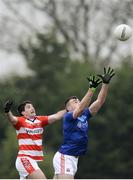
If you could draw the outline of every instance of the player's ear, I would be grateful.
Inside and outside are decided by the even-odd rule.
[[[68,112],[69,111],[67,106],[66,105],[65,110]]]
[[[25,111],[23,111],[20,113],[24,116],[25,115]]]
[[[69,108],[68,103],[65,108],[68,113],[70,109]]]

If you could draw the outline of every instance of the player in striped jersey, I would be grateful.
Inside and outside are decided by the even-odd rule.
[[[42,137],[44,129],[45,126],[59,120],[63,118],[63,116],[66,111],[67,110],[62,110],[52,115],[46,116],[37,116],[33,105],[30,101],[26,101],[19,105],[18,108],[18,112],[20,113],[20,117],[14,116],[11,111],[11,107],[13,103],[12,101],[8,100],[5,104],[5,105],[4,109],[7,116],[7,117],[12,124],[16,130],[19,147],[19,150],[18,155],[16,161],[16,169],[18,170],[20,177],[20,179],[26,179],[24,178],[33,179],[46,179],[45,175],[39,167],[37,163],[38,161],[42,161],[44,159],[43,158]]]
[[[96,100],[90,106],[88,102],[89,100],[86,95],[81,101],[80,103],[79,99],[75,96],[73,96],[67,99],[65,103],[67,113],[65,113],[63,121],[63,142],[58,151],[55,155],[53,159],[53,164],[55,171],[54,179],[74,179],[74,175],[76,174],[77,170],[77,168],[78,160],[80,156],[85,154],[87,150],[88,141],[89,121],[91,117],[92,116],[96,115],[96,114],[105,102],[108,91],[108,85],[111,79],[114,75],[115,74],[113,70],[109,66],[108,70],[104,68],[104,74],[99,76],[101,79],[103,83],[100,91]],[[97,82],[93,81],[91,82],[89,77],[89,80],[90,84],[93,88],[93,85]],[[87,98],[85,103],[84,99]]]

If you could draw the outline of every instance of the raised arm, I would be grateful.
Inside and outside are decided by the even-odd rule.
[[[89,76],[91,77],[87,78],[89,82],[89,89],[81,101],[78,107],[74,110],[73,114],[73,118],[75,118],[79,116],[80,116],[80,115],[83,111],[85,107],[88,107],[91,101],[91,99],[97,86],[102,82],[100,79],[95,76]]]
[[[102,84],[102,86],[97,98],[97,100],[93,102],[89,108],[89,109],[91,113],[91,115],[95,115],[97,113],[104,103],[105,102],[108,90],[108,85],[106,84]]]
[[[56,113],[52,115],[50,115],[48,116],[48,120],[49,124],[51,124],[55,122],[56,121],[61,120],[66,112],[66,110],[63,110],[59,111]]]
[[[90,111],[92,115],[95,115],[97,113],[104,103],[106,99],[108,91],[109,83],[112,77],[115,75],[114,70],[109,67],[107,71],[104,67],[104,75],[97,75],[102,79],[103,83],[101,89],[99,93],[96,101],[94,101],[89,108]]]
[[[11,107],[13,103],[14,102],[9,100],[5,102],[4,106],[4,110],[6,115],[8,119],[13,125],[17,124],[18,120],[16,116],[13,115],[11,111]]]

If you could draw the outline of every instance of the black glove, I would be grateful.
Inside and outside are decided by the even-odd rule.
[[[4,109],[5,113],[8,113],[10,110],[13,103],[13,101],[11,100],[7,100],[4,105]]]
[[[115,74],[114,70],[109,67],[107,70],[104,66],[104,74],[102,75],[98,75],[102,80],[103,83],[108,84],[109,83],[111,79]]]
[[[87,77],[87,79],[89,82],[89,88],[95,90],[95,89],[102,81],[101,82],[100,78],[96,77],[98,76],[90,75],[91,76]]]

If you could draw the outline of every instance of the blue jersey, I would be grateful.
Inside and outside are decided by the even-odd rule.
[[[59,152],[63,154],[65,154],[73,156],[79,156],[85,154],[87,149],[88,139],[89,121],[89,120],[91,116],[90,112],[88,108],[85,108],[85,109],[81,115],[75,119],[73,117],[73,113],[71,112],[67,112],[64,117],[63,124],[63,129],[64,141],[60,148],[59,147]]]

